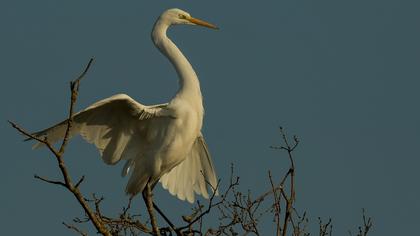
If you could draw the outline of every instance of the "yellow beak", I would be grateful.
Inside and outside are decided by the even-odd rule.
[[[202,20],[196,18],[190,17],[191,18],[187,18],[187,20],[194,24],[210,28],[215,29],[219,29],[218,27],[212,24]]]

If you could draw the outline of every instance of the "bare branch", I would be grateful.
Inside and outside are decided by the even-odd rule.
[[[76,184],[75,187],[76,188],[78,188],[80,184],[84,181],[85,176],[83,175]]]
[[[366,217],[365,209],[363,207],[362,212],[363,225],[358,227],[358,231],[357,236],[366,236],[370,231],[373,225],[371,217]],[[350,236],[352,235],[352,232],[349,230],[348,232]]]
[[[59,152],[60,154],[64,153],[65,149],[67,145],[70,134],[70,131],[72,127],[73,117],[74,111],[74,107],[76,103],[80,84],[80,82],[85,76],[88,71],[94,60],[95,59],[91,58],[88,63],[83,72],[80,74],[78,78],[73,81],[70,82],[71,95],[69,109],[69,113],[67,121],[67,126],[65,134]]]
[[[280,230],[281,232],[280,223],[280,196],[277,195],[276,187],[274,185],[271,173],[271,171],[269,171],[269,178],[272,189],[272,191],[274,199],[274,214],[276,225],[276,236],[280,236]]]
[[[86,236],[88,235],[73,225],[70,225],[64,222],[61,223],[69,229],[74,231],[80,235],[85,236]]]
[[[41,139],[29,133],[22,128],[20,127],[15,123],[9,120],[8,121],[11,125],[14,128],[23,135],[31,139],[33,139],[41,143],[42,143],[47,146],[50,151],[55,155],[58,155],[58,153],[55,149],[48,141],[45,137],[45,139]]]
[[[153,207],[164,219],[168,224],[170,229],[171,230],[175,232],[176,232],[176,227],[163,212],[153,201]]]
[[[64,183],[60,181],[56,181],[50,180],[46,178],[38,176],[39,175],[34,175],[34,178],[51,184],[59,185],[65,187],[66,187],[65,183]]]
[[[73,83],[78,85],[76,86],[79,86],[80,82],[85,76],[89,70],[91,66],[94,61],[94,58],[91,58],[86,66],[84,70],[79,76]],[[79,87],[77,87],[76,89],[78,92],[79,88]]]
[[[366,236],[372,227],[373,225],[371,217],[368,217],[366,220],[366,215],[364,207],[362,210],[363,218],[363,232],[362,236]]]
[[[326,224],[323,223],[321,218],[319,217],[318,216],[319,226],[319,235],[322,236],[331,236],[332,234],[332,220],[330,217]]]
[[[111,235],[103,224],[92,211],[84,199],[83,194],[79,191],[78,187],[83,179],[79,180],[75,187],[66,167],[63,158],[63,154],[69,138],[70,130],[72,125],[73,109],[77,98],[80,80],[84,77],[93,61],[91,58],[88,64],[82,74],[75,80],[71,82],[71,96],[69,118],[67,124],[66,132],[61,147],[57,152],[46,139],[41,139],[25,131],[18,126],[14,123],[10,121],[9,122],[13,127],[26,136],[44,144],[45,144],[54,155],[58,164],[59,169],[60,169],[64,182],[56,181],[52,181],[44,178],[38,177],[34,177],[46,182],[63,186],[67,188],[75,197],[83,208],[85,212],[94,225],[98,232],[104,235],[111,236]]]
[[[209,199],[208,208],[199,215],[192,220],[191,221],[191,222],[184,226],[180,227],[176,229],[176,232],[180,232],[185,229],[189,228],[203,217],[210,212],[212,208],[222,203],[226,197],[226,195],[222,195],[222,200],[214,204],[213,205],[213,201],[220,183],[220,180],[219,180],[216,186],[213,190],[213,192],[210,198]],[[207,180],[205,181],[209,184],[207,181]],[[229,191],[228,189],[227,191]]]

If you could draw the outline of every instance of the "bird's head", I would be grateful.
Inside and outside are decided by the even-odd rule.
[[[164,12],[160,17],[160,19],[164,21],[169,25],[183,24],[190,25],[197,25],[206,27],[214,29],[218,29],[218,27],[212,24],[202,20],[192,17],[189,13],[179,9],[175,8],[171,9],[169,9]]]

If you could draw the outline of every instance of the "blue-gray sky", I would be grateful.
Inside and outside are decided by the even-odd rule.
[[[150,31],[157,16],[167,8],[178,7],[221,27],[219,31],[187,26],[175,27],[168,33],[189,59],[199,75],[205,100],[206,114],[203,132],[209,145],[219,175],[225,182],[232,162],[244,188],[260,192],[268,187],[267,170],[271,169],[278,177],[288,167],[284,154],[268,149],[270,145],[279,143],[278,125],[285,127],[288,133],[298,135],[302,142],[296,154],[298,195],[297,208],[307,211],[315,231],[317,217],[333,217],[335,235],[344,235],[360,223],[361,208],[365,207],[374,220],[374,235],[412,235],[418,232],[418,216],[420,211],[419,168],[420,113],[418,109],[420,62],[419,2],[405,0],[331,1],[188,1],[147,1],[20,1],[2,0],[0,4],[0,40],[1,116],[2,163],[0,170],[2,188],[0,222],[4,235],[73,235],[60,224],[82,214],[81,209],[64,189],[34,180],[33,174],[52,177],[59,176],[54,161],[45,149],[31,151],[31,144],[21,142],[22,137],[9,127],[5,120],[12,119],[33,132],[65,118],[68,104],[68,81],[77,76],[90,57],[96,57],[95,64],[82,85],[78,108],[82,108],[98,100],[117,93],[126,93],[145,104],[166,102],[177,90],[176,74],[170,64],[154,47],[150,39]],[[94,147],[77,138],[71,141],[66,157],[70,169],[75,177],[86,174],[85,192],[97,192],[106,196],[105,207],[109,212],[115,212],[125,204],[124,188],[126,181],[119,176],[121,165],[113,168],[102,163]],[[172,212],[187,212],[190,206],[158,189],[156,194],[158,203]]]

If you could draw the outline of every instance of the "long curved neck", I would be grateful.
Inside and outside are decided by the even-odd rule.
[[[198,98],[201,102],[201,92],[198,78],[194,70],[189,62],[186,58],[174,43],[167,37],[166,32],[169,26],[167,23],[159,19],[155,24],[152,33],[152,39],[157,48],[168,58],[173,65],[179,77],[179,83],[180,87],[175,97],[184,98],[193,98],[197,101]]]

